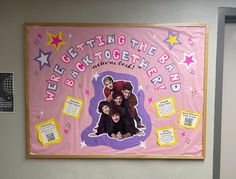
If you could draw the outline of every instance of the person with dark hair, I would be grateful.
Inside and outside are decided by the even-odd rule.
[[[107,133],[108,132],[108,128],[110,128],[111,124],[111,116],[110,118],[109,114],[111,110],[110,103],[107,101],[102,101],[99,103],[98,110],[100,114],[101,112],[101,114],[98,124],[96,135],[99,135],[103,133]]]
[[[135,120],[137,124],[137,128],[145,128],[145,126],[141,123],[141,119],[138,115],[137,110],[135,107],[137,104],[137,100],[135,104],[133,99],[131,102],[131,94],[133,94],[132,91],[133,90],[133,86],[129,83],[127,83],[127,84],[123,86],[122,93],[124,98],[123,103],[124,108],[126,108],[126,109],[131,117],[131,118]]]
[[[123,88],[124,85],[129,84],[131,83],[127,81],[114,81],[112,77],[110,76],[105,76],[103,79],[104,90],[103,91],[105,97],[108,102],[109,100],[109,102],[113,100],[113,97],[112,96],[114,92],[121,92]],[[133,94],[131,94],[130,101],[132,101],[132,103],[137,103],[137,100],[135,95]]]
[[[122,93],[120,92],[114,92],[113,95],[113,101],[111,102],[111,106],[112,110],[119,110],[120,112],[120,114],[122,118],[125,122],[127,125],[132,126],[132,127],[135,131],[135,133],[139,132],[139,131],[135,126],[134,120],[131,117],[129,113],[126,108],[125,109],[123,105],[124,99],[124,97]]]
[[[110,111],[110,115],[112,120],[111,127],[112,128],[108,129],[108,134],[111,138],[115,138],[119,140],[130,137],[138,132],[135,128],[135,127],[131,125],[126,121],[122,118],[121,113],[119,109],[115,109]]]
[[[123,106],[123,102],[124,98],[123,94],[120,92],[114,92],[112,96],[113,100],[111,101],[111,105],[112,109],[119,109],[121,113],[121,114],[124,118],[125,115],[127,119],[128,118],[130,117],[128,111],[126,111],[126,110]]]

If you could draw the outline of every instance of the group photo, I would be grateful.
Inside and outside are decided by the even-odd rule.
[[[147,128],[143,125],[142,120],[139,115],[136,107],[138,104],[138,100],[136,96],[133,92],[133,86],[131,82],[122,80],[116,81],[113,80],[112,76],[105,76],[102,81],[104,87],[102,92],[104,95],[104,99],[99,102],[97,110],[100,114],[100,118],[98,120],[97,124],[94,129],[96,135],[98,136],[103,134],[107,134],[111,138],[115,138],[119,140],[132,137],[134,135],[145,135],[144,130]]]

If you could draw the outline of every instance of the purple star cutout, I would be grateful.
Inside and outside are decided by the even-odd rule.
[[[39,56],[34,59],[35,60],[39,62],[39,66],[41,71],[44,66],[49,66],[50,67],[49,57],[50,57],[52,52],[43,52],[40,48],[39,51]]]
[[[40,33],[39,34],[38,32],[38,36],[41,40],[42,36]]]

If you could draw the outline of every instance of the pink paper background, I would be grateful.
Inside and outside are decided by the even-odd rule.
[[[149,156],[172,157],[179,156],[183,157],[188,156],[198,157],[203,155],[203,122],[204,84],[204,66],[206,26],[168,26],[132,27],[128,26],[98,27],[58,26],[38,26],[34,25],[27,28],[28,60],[29,107],[30,155],[75,155],[92,156],[96,155],[131,156],[136,155]],[[81,132],[91,124],[92,119],[88,111],[91,99],[94,95],[94,89],[92,84],[93,76],[96,72],[99,74],[106,71],[112,71],[116,73],[128,74],[137,77],[139,85],[142,85],[145,97],[144,106],[150,117],[152,128],[150,134],[144,142],[146,147],[136,146],[122,150],[118,150],[108,146],[81,146]],[[116,49],[125,50],[140,56],[149,62],[149,67],[145,70],[137,68],[140,61],[137,61],[133,70],[120,66],[105,65],[92,69],[91,67],[102,61],[107,61],[105,58],[101,60],[94,58],[93,54],[106,49]],[[61,143],[53,144],[45,147],[39,142],[35,124],[46,121],[50,118],[54,118],[60,124],[60,130],[63,139]],[[106,35],[125,35],[126,41],[124,45],[112,44],[99,47],[95,41],[93,50],[86,46],[83,52],[75,46],[93,38],[98,35],[103,35],[105,40]],[[167,97],[174,96],[177,106],[177,112],[173,116],[166,118],[159,118],[152,103]],[[76,98],[82,98],[84,101],[84,107],[78,120],[61,113],[66,96],[72,96]],[[157,144],[156,129],[170,126],[174,126],[177,133],[177,144],[161,147]],[[55,100],[47,102],[45,100],[47,87],[51,75],[56,73],[52,71],[56,63],[65,69],[64,73],[60,78],[57,89],[55,93]],[[178,125],[178,120],[181,110],[187,110],[200,113],[200,117],[197,129],[187,129]],[[71,79],[70,70],[75,68],[75,64],[87,55],[89,55],[94,61],[84,72],[80,72],[72,88],[64,84],[65,79]],[[152,56],[148,55],[144,52],[131,48],[130,41],[133,38],[149,45],[153,45],[157,47],[156,53]],[[54,35],[58,34],[62,30],[62,38],[66,43],[61,45],[59,51],[52,45],[46,45],[49,41],[47,33],[48,32]],[[50,67],[45,65],[40,71],[39,62],[33,59],[39,56],[39,48],[44,52],[51,52],[50,59]],[[180,77],[181,89],[179,92],[171,92],[170,85],[174,83],[170,81],[169,75],[174,73],[179,73]],[[67,65],[61,59],[62,55],[67,54],[70,47],[72,47],[80,54]],[[186,65],[180,64],[184,57],[184,53],[190,54],[194,53],[194,59],[198,62],[191,65],[189,70]],[[156,89],[160,84],[154,86],[150,81],[154,76],[162,75],[166,89]],[[168,37],[169,31],[178,35],[178,43],[174,44],[171,49],[164,40]],[[160,64],[158,60],[165,51],[170,57],[164,65]],[[149,78],[145,71],[155,66],[158,72]],[[165,68],[165,66],[172,63],[176,64],[172,72],[168,72]],[[65,134],[64,129],[69,122],[71,125],[69,131]],[[126,63],[131,65],[131,58]],[[120,61],[112,59],[109,61]],[[86,94],[85,90],[90,93]]]

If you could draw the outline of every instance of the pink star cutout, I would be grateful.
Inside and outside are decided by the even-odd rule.
[[[153,100],[151,96],[149,99],[148,97],[148,101],[149,105]]]
[[[191,44],[192,46],[193,42],[192,37],[189,37],[188,40],[189,44]]]
[[[64,133],[66,134],[70,131],[68,129],[64,129]]]
[[[59,37],[58,34],[56,37],[52,37],[52,41],[51,44],[53,44],[57,46],[58,48],[59,43],[63,42],[62,41]]]
[[[47,33],[49,39],[49,43],[48,41],[47,45],[53,45],[56,49],[58,51],[60,50],[60,46],[64,44],[67,44],[65,43],[67,42],[63,41],[62,36],[62,31],[59,32],[55,35],[52,34],[48,32]]]
[[[192,57],[193,59],[193,55],[191,56],[186,56],[185,62],[188,66],[193,62]]]
[[[184,56],[182,60],[179,64],[185,65],[187,67],[188,71],[192,65],[198,63],[194,57],[194,53],[189,54],[185,53],[184,52]]]
[[[90,91],[89,90],[85,90],[85,94],[88,95],[90,94]]]
[[[181,135],[183,138],[185,136],[185,132],[182,132]]]

